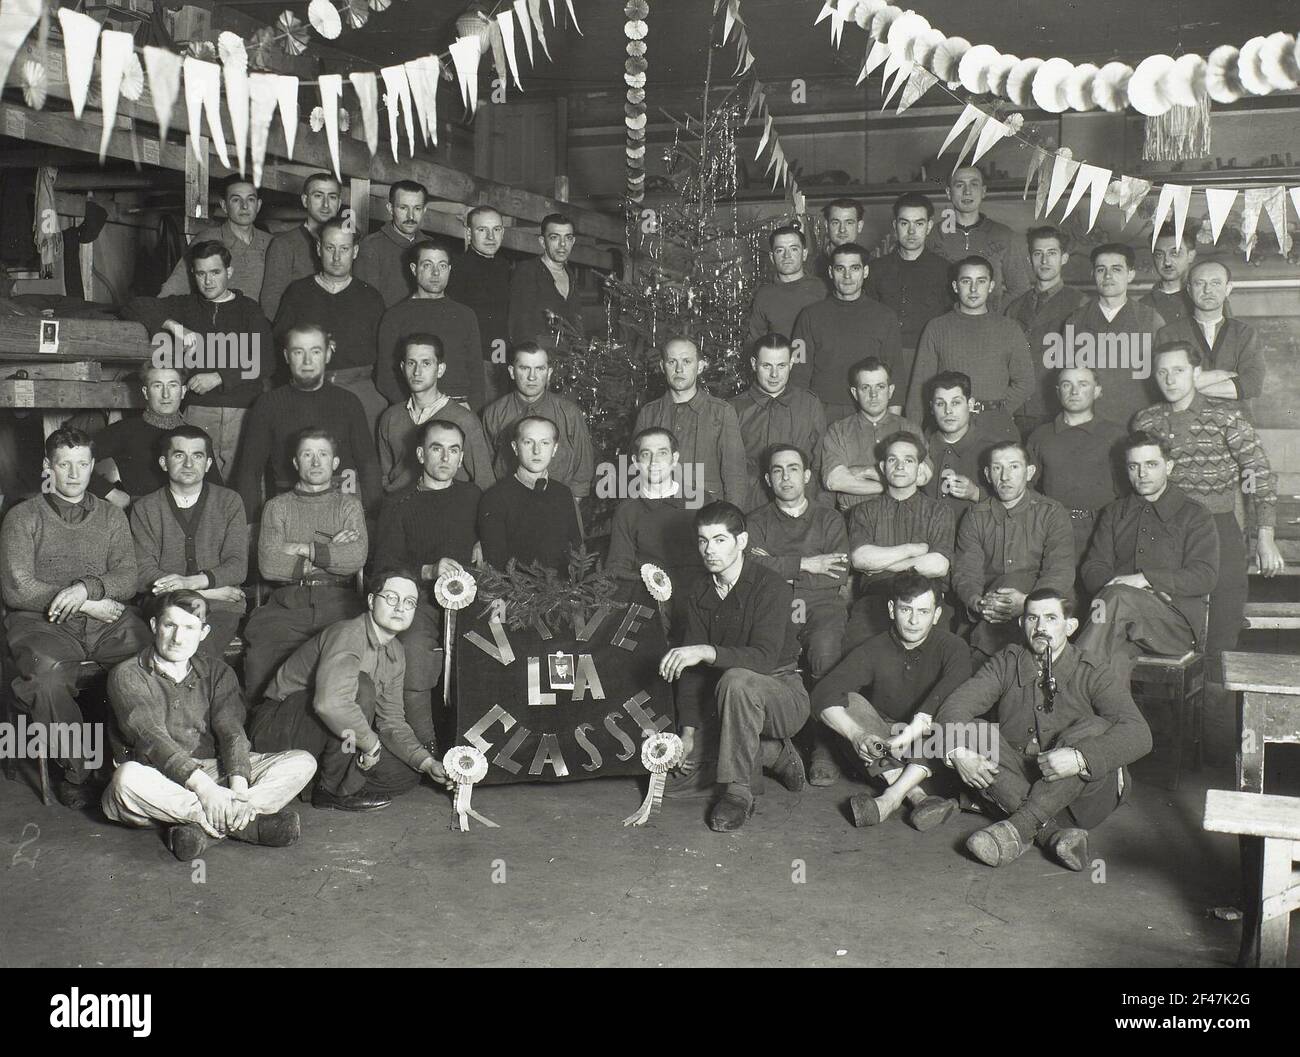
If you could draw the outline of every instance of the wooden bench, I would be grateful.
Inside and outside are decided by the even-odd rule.
[[[1262,968],[1286,968],[1290,914],[1300,908],[1300,872],[1292,866],[1300,858],[1300,798],[1211,789],[1207,791],[1203,825],[1206,830],[1262,839],[1263,849],[1259,896],[1259,911],[1251,925],[1253,936],[1243,935],[1243,946],[1251,945],[1258,951],[1256,965]],[[1243,918],[1243,931],[1248,927]]]
[[[1243,624],[1245,629],[1256,630],[1300,629],[1300,602],[1249,602],[1245,604]]]

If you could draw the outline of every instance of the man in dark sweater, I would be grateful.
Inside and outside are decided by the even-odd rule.
[[[379,230],[361,239],[354,271],[357,277],[380,292],[386,307],[391,307],[411,294],[415,288],[406,258],[419,235],[428,199],[427,191],[422,184],[411,180],[399,180],[390,185],[387,205],[388,221]]]
[[[525,341],[535,341],[549,348],[554,346],[554,331],[559,324],[552,325],[547,316],[548,310],[582,336],[584,332],[576,275],[566,266],[576,240],[575,226],[569,218],[559,213],[544,216],[538,238],[542,249],[542,256],[520,262],[514,269],[510,292],[509,329],[510,345],[516,345]]]
[[[334,384],[353,393],[362,404],[373,448],[376,420],[388,403],[374,385],[379,325],[385,311],[383,297],[372,287],[352,274],[353,264],[358,251],[355,234],[349,223],[337,218],[322,225],[317,248],[321,261],[321,272],[296,280],[286,289],[275,319],[275,335],[282,341],[289,330],[307,323],[323,326],[331,338],[334,349],[328,379]]]
[[[401,566],[414,570],[422,584],[421,599],[409,627],[398,634],[407,661],[403,689],[408,721],[418,734],[427,729],[431,741],[433,727],[430,694],[440,677],[444,659],[441,637],[443,612],[431,595],[430,583],[442,576],[461,572],[472,566],[477,549],[476,524],[481,493],[476,485],[456,479],[465,448],[465,434],[455,422],[435,418],[424,424],[416,454],[422,473],[414,487],[386,499],[379,518],[375,566],[379,568]]]
[[[899,319],[901,330],[901,347],[899,362],[891,366],[904,381],[910,377],[922,331],[930,320],[947,312],[951,308],[950,261],[925,247],[926,241],[933,226],[934,209],[929,199],[920,193],[910,192],[898,197],[893,204],[892,230],[898,244],[894,250],[871,261],[864,287],[864,294],[892,309]]]
[[[790,615],[795,602],[791,588],[777,574],[744,556],[748,541],[744,516],[733,504],[717,501],[697,511],[695,519],[699,550],[709,575],[678,598],[677,616],[681,644],[666,652],[658,672],[669,683],[679,680],[677,704],[685,755],[677,776],[665,788],[665,797],[713,796],[715,784],[723,787],[708,816],[708,827],[719,832],[739,830],[753,813],[762,767],[769,767],[787,789],[798,791],[806,784],[802,762],[790,739],[809,719],[809,698],[796,669],[800,646]]]
[[[475,313],[481,341],[484,376],[484,405],[489,404],[507,392],[506,365],[509,346],[509,314],[512,267],[510,260],[501,254],[505,231],[503,217],[494,207],[480,205],[471,209],[465,218],[466,234],[470,247],[453,261],[451,280],[447,288],[448,297],[470,308]]]
[[[307,214],[303,224],[275,235],[267,249],[264,268],[264,277],[259,299],[266,317],[273,320],[277,315],[281,298],[289,285],[296,280],[316,274],[320,265],[317,249],[318,237],[323,224],[339,215],[342,197],[341,185],[333,173],[319,172],[306,177],[301,200]]]
[[[1034,842],[1069,870],[1082,871],[1093,864],[1088,845],[1089,829],[1097,827],[1124,800],[1131,781],[1124,768],[1151,751],[1151,732],[1133,700],[1126,680],[1105,657],[1068,643],[1077,626],[1070,600],[1062,592],[1046,589],[1030,594],[1020,623],[1026,644],[1014,644],[1003,649],[944,701],[934,719],[938,740],[935,753],[955,769],[959,778],[1006,818],[973,833],[965,845],[976,859],[994,868],[1015,860]]]
[[[246,609],[246,599],[241,587],[247,577],[248,533],[243,503],[236,491],[205,482],[205,470],[211,465],[210,440],[198,427],[184,425],[168,433],[163,454],[167,485],[139,499],[131,509],[130,522],[137,562],[138,590],[150,599],[178,590],[193,591],[206,601],[205,621],[209,630],[197,649],[210,660],[221,660]]]
[[[290,490],[298,478],[293,466],[295,438],[305,429],[327,423],[337,442],[341,486],[359,494],[368,510],[377,508],[381,492],[379,469],[372,434],[368,431],[363,410],[354,394],[326,381],[325,373],[333,352],[333,343],[321,325],[304,324],[285,333],[284,357],[291,377],[290,383],[265,393],[251,408],[241,458],[233,481],[243,499],[250,523],[258,520],[264,487],[270,474],[269,496]]]
[[[440,390],[477,413],[483,408],[483,380],[481,366],[481,340],[476,317],[470,308],[445,296],[452,269],[452,253],[445,243],[424,239],[410,250],[410,270],[417,284],[414,294],[385,311],[378,329],[379,357],[376,366],[375,380],[379,390],[390,403],[400,402],[404,397],[400,363],[401,343],[408,335],[419,332],[435,334],[441,340],[446,368],[440,381]]]
[[[650,427],[635,434],[630,447],[639,471],[614,513],[605,570],[630,587],[629,593],[638,598],[646,596],[640,570],[646,562],[658,566],[670,577],[674,593],[683,592],[705,573],[699,562],[693,512],[715,498],[707,493],[687,495],[680,469],[680,455],[675,435],[661,427]]]
[[[1152,252],[1152,263],[1157,274],[1157,281],[1151,290],[1142,298],[1142,302],[1160,315],[1167,325],[1186,320],[1191,315],[1192,301],[1189,295],[1188,280],[1197,258],[1194,225],[1186,225],[1180,241],[1178,233],[1172,224],[1167,223],[1156,238]]]
[[[0,529],[0,587],[8,614],[4,621],[8,647],[14,659],[13,690],[16,700],[48,734],[52,721],[85,730],[76,697],[76,673],[79,662],[90,659],[104,666],[113,665],[144,647],[149,641],[148,629],[126,605],[136,590],[136,564],[127,517],[116,507],[87,493],[94,461],[93,440],[80,430],[61,428],[46,439],[44,473],[49,490],[12,508]],[[92,788],[94,773],[104,760],[93,758],[93,748],[81,738],[82,756],[58,756],[63,780],[56,776],[55,791],[59,801],[72,808],[84,807],[98,799],[99,789]],[[70,738],[57,743],[71,750]]]
[[[982,416],[972,416],[969,377],[960,371],[943,372],[932,380],[929,390],[929,408],[938,428],[925,435],[934,475],[921,487],[926,495],[939,499],[952,510],[955,522],[959,523],[967,511],[987,495],[983,467],[989,448],[1001,439],[1000,434],[992,434],[983,429]]]
[[[165,486],[168,476],[160,463],[163,442],[169,432],[186,424],[178,409],[186,391],[183,372],[173,367],[158,367],[150,363],[141,370],[142,387],[146,408],[141,416],[122,419],[107,426],[96,435],[96,474],[91,489],[94,494],[125,510],[133,500]],[[205,480],[217,485],[225,483],[211,458]]]
[[[825,299],[828,292],[825,277],[805,272],[808,250],[803,230],[798,225],[788,224],[776,228],[769,236],[769,254],[775,273],[775,281],[761,286],[755,291],[748,324],[748,340],[751,344],[767,334],[790,335],[799,312],[810,304]]]
[[[906,801],[913,807],[908,822],[921,832],[943,823],[957,806],[953,800],[927,794],[920,786],[930,772],[913,760],[919,740],[931,731],[933,718],[948,695],[971,676],[970,650],[959,637],[939,627],[941,590],[935,582],[912,570],[893,579],[888,604],[890,628],[855,647],[818,684],[812,696],[811,710],[824,727],[845,738],[870,776],[883,778],[888,786],[882,795],[874,798],[869,792],[851,797],[850,804],[855,826],[873,826],[885,820]]]
[[[814,258],[811,267],[811,273],[823,283],[828,294],[834,294],[835,286],[831,275],[832,255],[837,247],[851,243],[858,243],[864,226],[865,218],[865,208],[861,202],[850,198],[839,198],[826,203],[821,210],[825,225],[825,241]]]
[[[799,313],[792,336],[795,355],[792,382],[808,389],[823,401],[828,424],[852,414],[854,409],[849,394],[851,366],[867,356],[875,356],[896,372],[901,350],[901,330],[896,313],[864,293],[863,286],[868,273],[866,249],[852,242],[834,248],[830,270],[834,286],[831,298],[811,304]]]
[[[269,325],[256,301],[229,287],[233,272],[230,252],[221,242],[209,241],[191,245],[189,255],[198,293],[155,299],[135,299],[124,314],[140,320],[154,334],[152,364],[185,370],[187,377],[186,421],[206,431],[213,440],[214,462],[223,479],[229,479],[235,465],[246,410],[263,391],[263,381],[272,374],[275,345]]]
[[[553,421],[539,416],[527,416],[517,423],[512,444],[518,464],[515,474],[500,480],[485,493],[479,506],[478,531],[485,562],[502,571],[512,557],[520,564],[535,562],[558,571],[567,570],[570,548],[579,548],[583,542],[573,495],[565,485],[549,478],[548,469],[556,447],[559,429]]]

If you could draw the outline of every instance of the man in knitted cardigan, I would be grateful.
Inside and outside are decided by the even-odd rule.
[[[136,563],[126,516],[115,506],[87,492],[94,463],[93,439],[80,430],[56,429],[46,441],[43,494],[22,502],[9,513],[0,532],[0,587],[6,609],[5,630],[15,666],[14,694],[36,723],[47,728],[51,722],[82,724],[82,713],[76,701],[77,663],[90,659],[107,668],[148,645],[149,632],[137,615],[124,605],[136,592]],[[55,782],[56,797],[67,806],[79,809],[97,800],[100,791],[92,789],[93,769],[85,759],[59,758],[64,780]]]
[[[368,549],[368,537],[364,511],[359,499],[333,485],[332,477],[339,464],[334,438],[325,429],[305,429],[298,438],[293,461],[299,479],[294,489],[270,500],[264,509],[259,533],[258,562],[262,578],[282,584],[265,604],[254,611],[246,626],[245,688],[252,700],[259,700],[272,674],[294,649],[331,624],[358,614],[363,607],[355,587],[354,576],[364,565]]]

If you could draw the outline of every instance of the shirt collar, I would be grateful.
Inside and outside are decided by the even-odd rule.
[[[760,406],[773,402],[779,403],[786,407],[790,406],[793,396],[793,387],[788,384],[780,394],[773,396],[765,391],[755,382],[749,389],[751,400]],[[697,396],[699,391],[697,386]]]
[[[197,654],[190,658],[188,669],[185,676],[179,681],[174,679],[160,667],[158,658],[152,645],[144,648],[138,656],[139,663],[144,670],[157,677],[164,679],[173,685],[178,686],[192,687],[196,681],[199,674],[196,667],[199,658]]]
[[[1017,666],[1017,676],[1019,684],[1023,687],[1032,686],[1038,682],[1039,668],[1036,654],[1028,645],[1024,645]],[[1066,680],[1070,678],[1078,662],[1080,654],[1076,646],[1067,642],[1059,659],[1054,662],[1053,674],[1058,684],[1058,693]]]
[[[362,620],[368,645],[371,649],[384,654],[391,659],[395,659],[397,655],[394,647],[401,648],[395,635],[387,644],[380,641],[378,629],[371,614],[368,612],[361,615],[358,619]]]
[[[727,590],[727,596],[730,597],[736,590],[744,576],[746,571],[747,564],[742,553],[740,561],[740,568],[735,574],[733,579],[727,580],[725,578],[715,575],[710,574],[710,584],[715,594],[717,593],[717,588],[720,583],[725,583],[728,585]]]
[[[785,517],[792,519],[797,519],[803,516],[810,508],[811,502],[806,495],[802,499],[800,509],[796,512],[792,513],[783,509],[774,503],[776,510]]]
[[[390,220],[383,225],[382,230],[389,240],[400,247],[407,248],[414,244],[418,235],[408,238],[395,228],[395,224]]]
[[[1152,507],[1161,521],[1167,522],[1182,508],[1186,496],[1170,481],[1157,501],[1152,502],[1144,497],[1136,497],[1141,501]]]

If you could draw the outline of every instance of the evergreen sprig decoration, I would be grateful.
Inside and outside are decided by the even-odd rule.
[[[613,577],[603,570],[596,554],[583,547],[569,549],[570,560],[564,578],[555,570],[536,562],[520,563],[512,557],[502,572],[489,565],[478,574],[479,599],[484,603],[478,618],[490,615],[512,629],[520,629],[540,622],[550,628],[561,622],[573,627],[589,618],[595,609],[616,605],[617,584]]]

